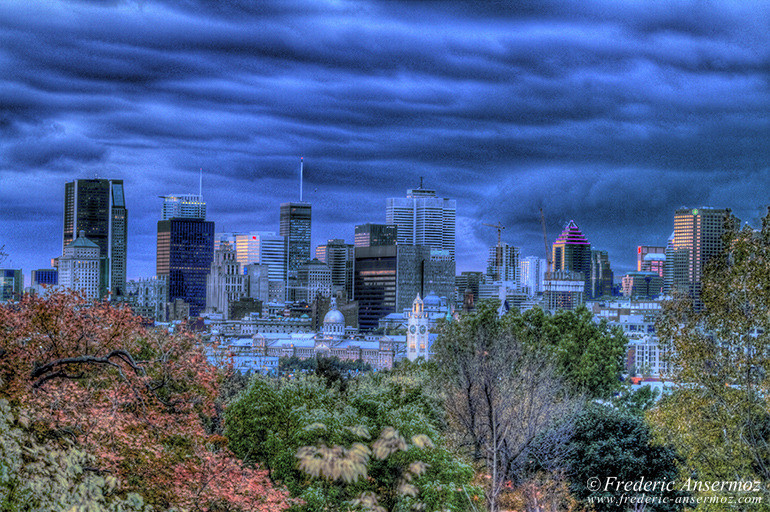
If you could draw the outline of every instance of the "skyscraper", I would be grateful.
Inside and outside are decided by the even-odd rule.
[[[162,196],[164,202],[162,207],[161,220],[169,220],[173,218],[195,218],[206,219],[206,204],[200,194],[174,194],[172,195]]]
[[[297,272],[302,264],[310,260],[311,250],[311,204],[304,202],[288,202],[280,204],[280,229],[279,234],[286,238],[286,269],[287,299],[294,300],[293,293],[297,286]]]
[[[590,295],[591,259],[591,246],[574,221],[571,219],[562,232],[553,244],[553,271],[565,271],[578,272],[585,283],[584,292],[586,296]]]
[[[157,266],[156,270],[158,277],[168,276],[168,301],[172,302],[179,298],[189,304],[191,317],[197,317],[206,306],[206,291],[207,277],[213,260],[214,244],[214,222],[208,221],[198,218],[171,218],[173,219],[158,221],[157,256]]]
[[[109,293],[115,298],[125,295],[126,277],[127,214],[122,180],[102,179],[80,179],[65,184],[65,195],[63,241],[63,251],[75,239],[75,235],[83,230],[86,238],[97,245],[100,251],[101,279],[99,295],[103,296]]]
[[[342,239],[332,239],[325,245],[318,246],[316,249],[316,258],[320,261],[325,263],[330,267],[332,281],[333,293],[341,290],[345,290],[348,298],[352,297],[352,279],[355,256],[354,251],[354,245],[348,244]]]
[[[397,226],[392,224],[378,224],[369,223],[355,226],[355,239],[354,241],[355,247],[368,247],[388,245],[395,245],[397,242]]]
[[[533,256],[529,256],[522,259],[520,263],[521,275],[522,291],[531,296],[537,295],[543,293],[543,281],[546,273],[547,263],[545,259]]]
[[[611,269],[607,251],[591,250],[591,270],[590,279],[591,283],[590,290],[591,290],[590,297],[595,298],[612,295],[613,282],[614,278],[614,274]]]
[[[682,208],[675,211],[673,237],[669,242],[665,270],[668,292],[678,292],[686,294],[695,299],[696,308],[700,307],[701,282],[704,268],[709,259],[717,255],[723,248],[722,238],[729,218],[736,230],[741,222],[732,215],[729,209],[704,208],[697,209]]]
[[[386,202],[386,223],[398,225],[397,235],[398,245],[426,245],[434,249],[448,251],[452,261],[455,261],[455,235],[456,201],[437,197],[434,190],[424,189],[421,184],[420,188],[407,190],[406,198],[388,198]]]

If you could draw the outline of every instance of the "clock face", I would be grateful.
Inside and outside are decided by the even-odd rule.
[[[426,330],[427,330],[425,325],[421,325],[423,326],[420,326],[420,332],[421,334],[425,334]]]
[[[416,331],[416,326],[412,325],[411,327],[410,325],[410,331],[413,335]]]

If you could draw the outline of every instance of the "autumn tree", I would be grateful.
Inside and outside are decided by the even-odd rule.
[[[770,302],[770,212],[757,232],[746,227],[736,232],[728,229],[724,239],[724,252],[708,261],[702,280],[701,308],[694,308],[691,298],[680,296],[668,303],[658,329],[660,340],[669,355],[670,377],[678,386],[650,415],[662,439],[673,444],[685,459],[684,471],[702,479],[753,480],[769,481],[770,477]]]
[[[183,331],[172,336],[160,332],[145,330],[128,309],[105,302],[89,302],[79,296],[66,293],[54,293],[46,298],[26,296],[19,302],[0,307],[0,398],[6,399],[12,409],[33,411],[29,420],[43,439],[69,438],[75,448],[93,457],[92,472],[116,478],[119,484],[115,491],[118,496],[140,495],[147,504],[157,509],[214,510],[218,508],[262,510],[280,510],[287,507],[286,494],[273,488],[262,471],[245,467],[229,452],[225,437],[207,434],[204,421],[212,417],[221,375],[207,361],[193,336]]]
[[[436,383],[442,391],[446,409],[469,454],[481,464],[488,477],[486,492],[487,504],[491,512],[498,511],[498,500],[508,485],[523,485],[530,475],[531,461],[537,460],[542,468],[555,469],[563,460],[563,451],[570,436],[572,418],[580,401],[572,396],[558,371],[552,353],[527,339],[527,334],[514,322],[499,319],[493,303],[482,303],[477,312],[447,327],[434,345],[434,361],[438,370]]]

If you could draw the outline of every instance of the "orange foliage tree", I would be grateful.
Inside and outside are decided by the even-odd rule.
[[[91,302],[71,293],[54,293],[46,298],[25,296],[20,302],[0,306],[0,397],[14,406],[33,411],[33,426],[42,438],[67,437],[94,456],[98,464],[87,470],[117,476],[121,483],[121,492],[141,494],[146,503],[158,509],[275,511],[289,507],[287,493],[272,486],[265,472],[246,467],[227,449],[227,439],[206,431],[205,424],[215,414],[214,405],[222,375],[207,360],[192,334],[182,331],[173,335],[145,329],[129,309],[104,302]]]

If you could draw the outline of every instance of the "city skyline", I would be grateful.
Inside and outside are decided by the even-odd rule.
[[[312,248],[338,237],[352,244],[356,224],[383,223],[385,202],[420,184],[457,203],[456,271],[483,270],[497,233],[485,224],[504,224],[503,242],[521,248],[521,256],[545,257],[538,209],[544,208],[549,246],[572,218],[597,250],[607,251],[616,279],[635,268],[637,245],[663,246],[673,229],[674,212],[681,207],[730,207],[738,217],[757,228],[766,208],[770,186],[770,95],[767,85],[770,39],[762,21],[770,18],[770,2],[692,2],[650,6],[635,2],[518,2],[514,5],[437,2],[227,2],[110,2],[65,1],[36,4],[12,0],[0,6],[0,240],[9,256],[3,267],[24,269],[25,278],[61,254],[65,182],[96,177],[123,180],[128,220],[127,279],[154,276],[156,227],[163,194],[196,194],[203,169],[203,196],[217,232],[279,231],[279,203],[299,200],[299,159],[304,155],[304,200],[313,205]]]

